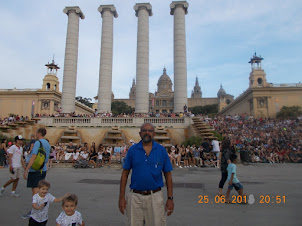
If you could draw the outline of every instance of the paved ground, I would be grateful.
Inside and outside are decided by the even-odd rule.
[[[201,168],[177,169],[173,171],[173,180],[175,184],[174,194],[175,200],[175,212],[168,218],[167,225],[267,225],[301,225],[302,217],[301,211],[302,197],[302,182],[301,178],[302,170],[301,164],[278,164],[274,165],[264,164],[257,164],[246,166],[238,166],[238,176],[244,187],[246,193],[255,195],[255,204],[230,204],[214,203],[221,172],[213,168]],[[68,193],[76,193],[79,197],[78,211],[82,213],[85,222],[87,226],[110,225],[123,225],[123,216],[118,209],[119,182],[121,170],[116,168],[84,169],[62,168],[52,168],[47,175],[47,179],[51,184],[50,193],[57,197]],[[21,194],[20,198],[9,198],[10,187],[5,191],[4,196],[0,197],[0,225],[17,226],[27,225],[27,221],[19,217],[31,208],[31,191],[25,187],[25,182],[22,178],[16,191]],[[49,225],[55,225],[55,220],[61,210],[61,203],[52,203],[49,210]],[[0,169],[0,185],[8,179],[8,169]],[[270,196],[270,204],[261,203],[260,195]],[[276,196],[285,196],[285,203],[276,204]],[[208,196],[208,203],[198,203],[200,196]],[[230,194],[235,195],[234,191]]]

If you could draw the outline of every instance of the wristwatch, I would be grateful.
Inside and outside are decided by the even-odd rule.
[[[168,197],[168,199],[173,200],[174,199],[173,196],[169,196],[171,197]]]

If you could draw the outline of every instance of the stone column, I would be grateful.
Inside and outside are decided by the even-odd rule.
[[[63,80],[62,97],[61,101],[62,109],[62,113],[70,113],[75,111],[75,103],[76,87],[77,71],[78,51],[79,29],[79,18],[84,19],[85,17],[80,8],[76,6],[74,7],[66,7],[63,12],[68,15],[68,22],[66,42],[65,55],[64,67]]]
[[[174,112],[177,113],[184,112],[184,105],[188,106],[187,99],[187,73],[186,50],[186,44],[185,21],[185,14],[187,14],[187,9],[189,5],[186,1],[173,1],[170,5],[171,10],[169,14],[174,15]]]
[[[136,88],[135,109],[135,113],[148,113],[149,103],[149,16],[152,16],[152,7],[150,3],[138,3],[134,5],[135,14],[138,18],[137,42],[137,48],[136,71]]]
[[[111,112],[111,105],[112,83],[112,72],[113,50],[113,15],[116,19],[118,16],[116,9],[113,5],[101,5],[98,9],[102,16],[102,32],[100,60],[99,79],[98,102],[98,113]]]

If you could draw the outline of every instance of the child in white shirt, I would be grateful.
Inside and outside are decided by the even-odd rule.
[[[48,194],[48,190],[50,187],[50,183],[45,180],[40,180],[38,184],[38,189],[39,189],[38,193],[33,196],[32,207],[32,209],[29,221],[29,226],[41,225],[45,225],[47,224],[48,216],[48,211],[50,202],[59,202],[63,200],[63,198],[69,195],[70,194],[67,194],[63,197],[59,198],[56,198],[49,193]]]
[[[98,167],[102,167],[102,155],[103,151],[102,150],[98,152]]]
[[[69,225],[76,226],[85,226],[80,212],[76,211],[77,204],[78,200],[77,196],[75,194],[71,194],[63,199],[62,204],[63,211],[60,214],[56,220],[56,226],[71,226]]]

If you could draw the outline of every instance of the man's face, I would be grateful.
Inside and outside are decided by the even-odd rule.
[[[18,146],[22,146],[23,144],[23,140],[17,140],[16,143]]]
[[[140,136],[144,143],[150,143],[154,137],[155,133],[154,134],[154,129],[150,124],[146,124],[141,130],[139,134],[140,134]]]

